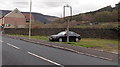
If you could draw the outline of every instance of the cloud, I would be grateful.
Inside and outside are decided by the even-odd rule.
[[[63,6],[67,4],[69,4],[71,7],[72,5],[73,11],[74,16],[76,14],[87,12],[96,10],[104,7],[110,5],[115,6],[115,4],[116,4],[120,1],[118,0],[32,0],[32,11],[35,12],[36,12],[48,15],[58,16],[60,17],[63,12]],[[17,8],[21,11],[27,11],[25,12],[29,11],[29,4],[30,0],[5,0],[1,1],[0,5],[0,9],[5,10],[12,10],[16,8]]]
[[[28,5],[30,3],[26,2],[15,2],[12,4],[17,4],[24,5]]]
[[[20,8],[27,8],[29,5],[29,3],[27,2],[13,2],[13,6]]]
[[[65,3],[60,2],[45,2],[45,4],[44,2],[45,6],[50,7],[54,7],[52,8],[61,6]]]

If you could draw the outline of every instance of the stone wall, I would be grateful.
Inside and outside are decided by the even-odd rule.
[[[118,33],[119,35],[119,31],[118,30],[110,29],[85,29],[75,28],[71,28],[70,31],[73,31],[81,35],[82,38],[98,38],[113,39],[118,39],[119,37]],[[59,33],[60,32],[66,30],[63,28],[42,28],[38,29],[32,29],[32,35],[39,35],[44,36],[48,36]],[[6,34],[15,34],[28,35],[29,31],[29,29],[26,29],[22,28],[20,29],[5,29],[4,32]]]

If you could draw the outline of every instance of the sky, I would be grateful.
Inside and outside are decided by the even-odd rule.
[[[120,0],[32,0],[32,12],[43,13],[41,14],[55,16],[59,17],[63,17],[63,6],[67,5],[67,4],[71,6],[73,10],[72,12],[73,14],[74,15],[87,12],[94,11],[107,6],[112,5],[110,6],[115,7],[115,3],[116,5],[119,1],[120,3]],[[25,12],[29,12],[30,10],[30,0],[2,0],[0,4],[0,10],[15,10],[13,9],[17,8],[21,11]],[[66,16],[69,16],[70,14],[69,8],[66,8]]]

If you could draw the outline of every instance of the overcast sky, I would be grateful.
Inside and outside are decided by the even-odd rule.
[[[63,15],[62,16],[63,12],[63,6],[67,4],[69,4],[71,7],[72,5],[73,11],[74,16],[76,14],[83,13],[96,10],[104,7],[107,6],[111,5],[112,7],[116,6],[114,5],[117,4],[120,0],[33,0],[32,3],[33,1],[32,6],[32,12],[36,12],[41,13],[47,15],[62,17]],[[20,11],[29,12],[29,4],[30,0],[1,0],[0,5],[0,9],[3,10],[15,10],[13,9],[18,8]],[[69,9],[66,9],[66,15],[69,15]]]

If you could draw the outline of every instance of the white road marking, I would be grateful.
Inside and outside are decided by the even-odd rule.
[[[29,54],[36,57],[46,61],[56,65],[59,66],[64,67],[64,66],[60,64],[50,60],[38,55],[30,52],[27,53]]]
[[[100,57],[100,58],[112,61],[112,59],[107,58],[103,57]]]
[[[11,46],[17,49],[21,49],[20,48],[9,43],[6,44],[10,46]]]
[[[3,42],[1,39],[0,42]]]

